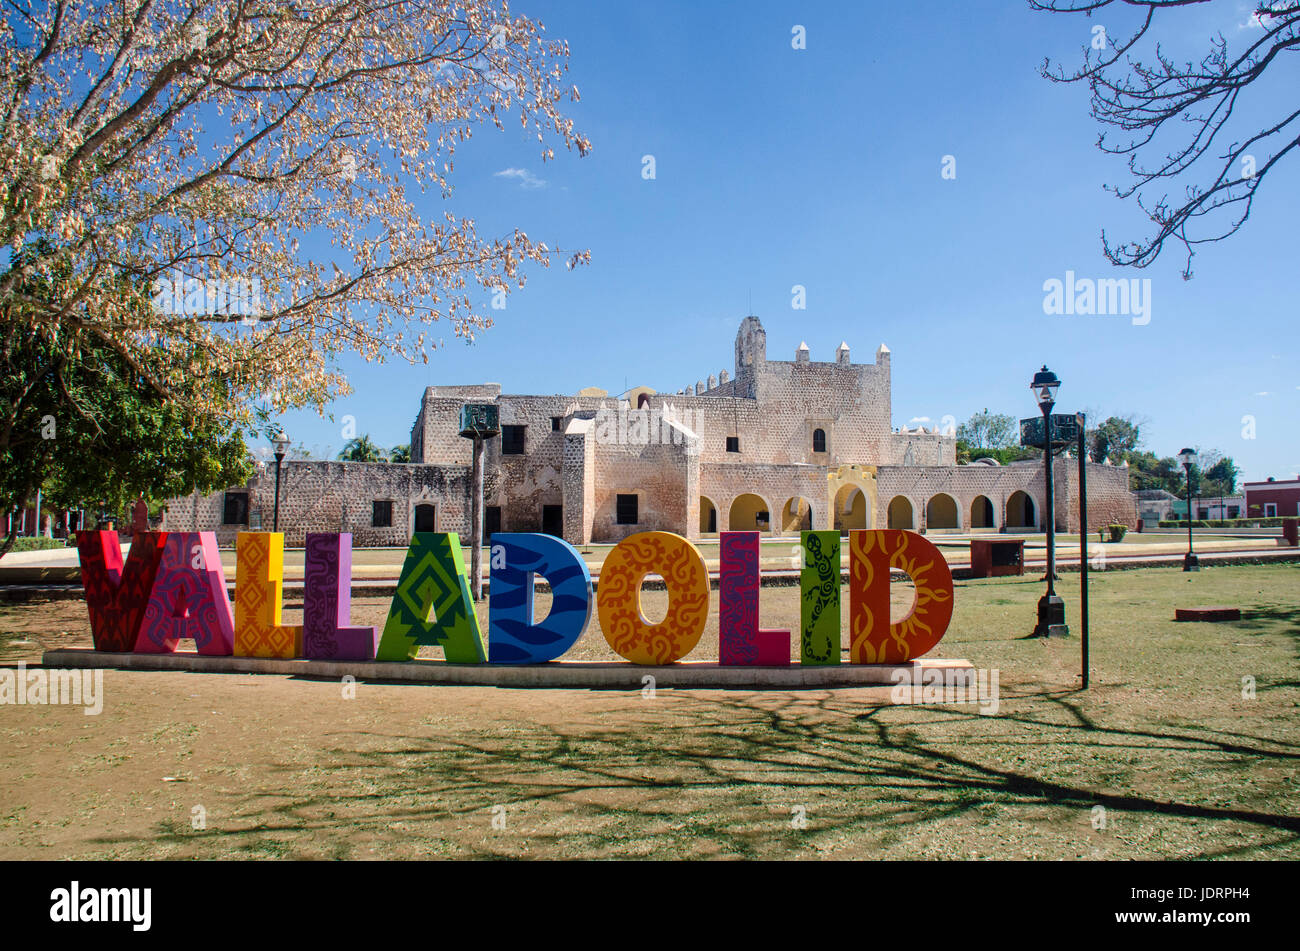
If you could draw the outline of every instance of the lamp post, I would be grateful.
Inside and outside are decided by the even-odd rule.
[[[1185,471],[1187,482],[1187,512],[1188,534],[1188,549],[1185,557],[1183,571],[1199,571],[1199,562],[1193,551],[1193,532],[1192,528],[1193,508],[1193,494],[1191,474],[1192,466],[1196,458],[1195,450],[1188,448],[1183,448],[1177,456]]]
[[[476,602],[482,600],[482,565],[484,481],[483,462],[484,445],[486,440],[500,434],[499,407],[494,404],[463,404],[461,408],[461,437],[473,439],[471,478],[472,487],[471,506],[471,595]]]
[[[1038,622],[1033,633],[1037,636],[1066,636],[1069,632],[1065,622],[1064,601],[1054,590],[1055,571],[1054,488],[1052,470],[1052,411],[1060,382],[1056,375],[1044,365],[1034,376],[1031,386],[1044,419],[1044,437],[1045,519],[1047,554],[1047,591],[1038,604]]]
[[[275,493],[273,511],[273,531],[278,532],[278,515],[280,496],[280,483],[282,463],[287,451],[290,441],[282,428],[273,440],[274,452],[276,463]]]
[[[1087,503],[1086,415],[1079,412],[1076,417],[1078,448],[1080,535],[1080,618],[1081,640],[1081,677],[1083,689],[1088,689],[1090,680],[1089,646],[1088,550],[1087,545],[1089,530]]]

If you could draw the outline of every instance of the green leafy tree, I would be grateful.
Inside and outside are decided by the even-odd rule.
[[[956,455],[958,464],[967,464],[982,458],[991,458],[1004,465],[1014,461],[1038,457],[1039,451],[1018,445],[1019,434],[1016,419],[1009,415],[992,413],[987,409],[975,414],[957,428],[956,439]]]
[[[996,449],[986,449],[972,450],[958,442],[958,463],[969,463],[985,458],[992,458],[1001,465],[1006,465],[1012,462],[1030,459],[1040,459],[1042,454],[1041,450],[1030,447],[1015,446]]]
[[[6,512],[31,504],[39,490],[50,509],[89,506],[118,513],[140,495],[151,504],[195,490],[206,491],[246,481],[253,471],[241,429],[225,419],[190,408],[195,402],[167,400],[116,347],[23,318],[30,301],[48,299],[62,275],[30,272],[25,252],[14,257],[10,267],[18,272],[18,293],[0,302],[0,320],[12,329],[0,342],[0,504]],[[196,390],[230,385],[222,380],[195,376],[184,384]],[[18,525],[16,520],[0,547],[0,558],[13,547]],[[140,296],[124,286],[121,307],[139,306]]]
[[[375,443],[368,434],[363,434],[350,440],[338,456],[341,461],[358,462],[376,462],[389,461],[386,452]]]
[[[1135,491],[1146,489],[1163,489],[1181,498],[1186,497],[1185,474],[1180,463],[1173,457],[1158,457],[1150,451],[1130,453],[1128,459],[1130,467],[1130,488]],[[1195,481],[1195,465],[1193,476]]]
[[[991,413],[987,408],[973,415],[957,429],[957,442],[973,452],[978,450],[1011,448],[1016,446],[1018,438],[1015,419],[1009,415]]]
[[[400,444],[393,447],[390,452],[389,461],[396,463],[408,463],[411,461],[409,444]]]
[[[1111,416],[1094,428],[1087,430],[1085,437],[1089,458],[1096,463],[1103,463],[1110,459],[1121,461],[1128,459],[1130,454],[1139,448],[1141,443],[1140,426],[1130,417],[1119,417]]]
[[[1237,481],[1240,475],[1240,470],[1235,464],[1231,457],[1223,456],[1206,469],[1204,476],[1204,482],[1209,494],[1214,494],[1226,496],[1235,494]]]

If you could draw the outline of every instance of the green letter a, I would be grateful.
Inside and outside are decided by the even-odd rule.
[[[404,661],[415,658],[419,645],[441,645],[448,663],[485,663],[487,658],[477,616],[471,599],[460,542],[456,533],[419,532],[413,535],[376,654],[377,661]],[[429,620],[431,608],[434,620]]]

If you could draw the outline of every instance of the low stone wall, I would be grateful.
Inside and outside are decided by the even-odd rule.
[[[303,546],[306,532],[352,532],[354,546],[406,546],[415,529],[417,509],[431,514],[434,530],[467,534],[470,526],[469,467],[389,463],[286,461],[281,475],[279,525],[289,546]],[[275,477],[273,465],[258,473],[244,486],[204,495],[196,494],[169,502],[161,528],[165,531],[214,531],[221,546],[232,546],[239,531],[272,529],[274,515]],[[247,495],[247,521],[226,522],[227,495]],[[391,503],[391,525],[374,525],[375,501]]]

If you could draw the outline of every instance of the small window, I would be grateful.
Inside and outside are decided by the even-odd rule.
[[[634,494],[618,494],[616,501],[616,523],[622,525],[634,525],[638,523],[638,497]]]
[[[561,427],[562,417],[558,416],[553,416],[551,419],[551,429],[553,432],[557,432],[561,431]]]
[[[224,498],[224,505],[223,520],[224,524],[247,525],[249,521],[249,511],[248,494],[244,492],[226,492]]]
[[[814,430],[812,442],[812,451],[815,453],[826,453],[826,436],[823,429],[819,428]]]
[[[501,506],[487,506],[485,512],[485,534],[489,539],[493,534],[501,531]]]
[[[729,453],[738,453],[740,452],[738,436],[728,436],[726,439],[726,451]]]
[[[526,426],[520,425],[503,425],[501,429],[502,449],[502,454],[518,455],[525,453],[525,438]]]
[[[392,520],[393,502],[390,500],[375,500],[372,504],[372,527],[381,528],[387,528],[392,526]]]
[[[562,505],[544,505],[542,509],[542,533],[557,537],[563,537],[563,510]]]

